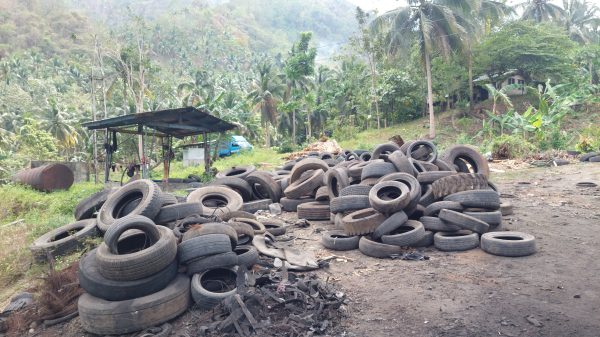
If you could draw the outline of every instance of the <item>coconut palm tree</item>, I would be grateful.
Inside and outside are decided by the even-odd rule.
[[[280,81],[274,70],[271,61],[264,59],[255,66],[255,77],[252,81],[251,85],[252,91],[248,94],[248,98],[251,99],[255,111],[260,111],[261,119],[265,132],[265,146],[270,148],[270,126],[277,124],[277,103],[282,97],[285,87]]]
[[[492,0],[474,0],[466,3],[471,4],[464,7],[463,15],[469,18],[470,25],[467,25],[468,36],[467,43],[468,48],[467,53],[467,61],[469,88],[469,100],[473,109],[473,63],[472,46],[481,37],[491,33],[493,27],[500,25],[507,16],[514,14],[514,9],[503,2]]]
[[[533,20],[537,22],[550,21],[559,21],[563,20],[565,14],[564,9],[559,6],[554,4],[547,0],[527,0],[527,1],[517,6],[523,8],[523,12],[521,16],[521,20]]]
[[[564,19],[566,28],[569,35],[572,40],[582,43],[588,43],[594,40],[592,32],[593,27],[600,26],[600,8],[594,4],[587,1],[571,0],[563,0],[563,4],[565,13]]]
[[[403,49],[407,50],[411,43],[416,40],[420,49],[427,79],[427,96],[430,124],[429,137],[435,139],[435,118],[433,108],[433,96],[431,66],[431,58],[436,51],[447,57],[455,50],[465,50],[467,37],[466,20],[461,11],[449,5],[458,1],[422,0],[409,0],[409,6],[399,8],[385,13],[374,20],[373,28],[382,29],[386,26],[390,27],[387,38],[389,52],[397,52]]]
[[[48,103],[49,108],[44,117],[44,123],[47,128],[47,131],[53,135],[65,148],[70,148],[75,146],[79,140],[79,134],[73,125],[74,121],[67,111],[62,107],[54,99],[50,99]]]

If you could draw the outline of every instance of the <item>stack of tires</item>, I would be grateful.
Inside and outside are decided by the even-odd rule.
[[[285,197],[280,200],[283,210],[288,211],[296,211],[299,218],[310,220],[326,220],[330,219],[329,199],[328,194],[325,189],[322,189],[325,183],[325,174],[329,169],[329,165],[325,160],[314,157],[309,157],[294,164],[289,174],[289,182],[284,191]],[[318,201],[315,197],[319,194]]]
[[[183,235],[181,243],[178,250],[179,262],[186,267],[187,275],[191,277],[191,293],[196,306],[201,309],[210,309],[225,299],[235,294],[237,289],[236,281],[238,268],[247,268],[253,265],[258,260],[258,253],[254,247],[247,245],[239,245],[238,237],[248,236],[248,230],[242,226],[231,226],[227,223],[219,222],[209,222],[190,227]]]
[[[97,334],[123,334],[141,330],[167,321],[176,317],[188,309],[190,302],[190,280],[188,276],[178,273],[177,248],[177,241],[173,233],[169,228],[155,225],[151,219],[140,215],[130,215],[114,221],[106,232],[103,243],[97,248],[88,253],[81,259],[79,267],[79,283],[86,292],[78,300],[78,310],[82,326],[86,331]]]
[[[452,146],[439,156],[435,145],[428,141],[409,141],[399,148],[394,142],[378,145],[372,153],[363,152],[359,154],[352,152],[345,153],[343,161],[328,169],[325,176],[325,183],[329,193],[331,217],[337,229],[324,233],[322,243],[327,248],[337,250],[360,249],[366,256],[385,257],[403,252],[402,247],[424,247],[434,245],[441,250],[466,250],[480,246],[480,235],[490,231],[501,231],[502,212],[511,213],[511,205],[502,205],[495,187],[488,179],[489,171],[487,161],[472,147],[461,145]],[[315,159],[305,159],[298,162],[296,166],[301,167],[303,162]],[[522,250],[530,252],[530,248]]]
[[[213,186],[224,186],[236,192],[241,198],[241,203],[240,207],[228,207],[228,211],[242,210],[247,212],[254,213],[259,210],[267,210],[270,204],[279,202],[282,194],[282,186],[281,181],[285,175],[285,171],[282,175],[272,172],[258,170],[253,166],[237,166],[217,173],[216,178],[211,184]]]

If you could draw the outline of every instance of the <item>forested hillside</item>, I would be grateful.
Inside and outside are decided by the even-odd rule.
[[[326,133],[344,141],[363,130],[383,127],[429,115],[428,136],[435,139],[436,113],[452,109],[454,137],[489,149],[497,143],[525,144],[527,149],[595,148],[600,145],[598,126],[567,129],[567,120],[598,115],[600,54],[600,9],[590,1],[568,0],[561,6],[546,2],[523,0],[515,8],[498,1],[413,1],[412,6],[379,15],[357,9],[345,0],[166,0],[88,0],[82,1],[0,0],[0,177],[5,178],[32,159],[90,160],[92,152],[91,134],[80,123],[97,118],[189,105],[204,109],[239,126],[238,132],[257,144],[277,147],[280,152],[290,151]],[[138,162],[134,139],[125,139],[115,159],[123,163]],[[466,124],[481,125],[481,130],[467,130]],[[523,94],[517,97],[511,92],[518,89]],[[158,150],[151,159],[159,162]]]

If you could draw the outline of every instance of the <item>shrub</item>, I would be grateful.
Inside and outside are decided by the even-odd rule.
[[[491,145],[491,149],[493,157],[497,159],[510,159],[527,155],[535,150],[535,146],[523,138],[519,136],[515,135],[501,135],[501,136],[494,138]]]

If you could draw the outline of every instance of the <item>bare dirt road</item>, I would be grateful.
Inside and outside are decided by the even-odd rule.
[[[424,250],[431,260],[422,261],[381,260],[366,257],[356,250],[343,254],[355,262],[332,262],[327,274],[345,290],[351,299],[348,318],[342,322],[347,336],[600,336],[600,194],[600,188],[581,188],[576,186],[577,182],[592,181],[600,185],[600,165],[579,164],[552,168],[519,170],[494,175],[492,179],[515,206],[515,215],[503,218],[505,228],[536,235],[538,253],[530,257],[509,258],[490,255],[478,249],[465,252],[444,253],[431,248]],[[306,246],[316,250],[318,255],[327,255],[331,253],[319,247],[318,241],[304,241]]]
[[[490,255],[478,249],[465,252],[444,253],[428,247],[424,253],[431,258],[426,261],[407,261],[369,258],[356,251],[336,253],[349,259],[331,261],[330,268],[316,272],[340,287],[348,296],[347,317],[332,331],[331,336],[363,337],[400,336],[600,336],[600,193],[600,187],[585,188],[577,187],[576,182],[591,181],[600,185],[600,164],[578,164],[560,167],[518,170],[494,175],[492,179],[499,187],[504,196],[515,205],[515,214],[504,218],[504,228],[536,235],[538,253],[530,257],[509,258]],[[319,229],[330,229],[334,226],[325,222],[313,222],[308,229],[293,228],[290,234],[304,239],[294,241],[299,248],[312,250],[319,258],[333,254],[320,245]],[[40,336],[85,336],[78,323],[78,318],[64,325],[41,332]],[[175,323],[178,332],[172,336],[197,336],[197,328],[203,322],[194,322],[189,313]],[[296,214],[287,214],[288,219]]]

